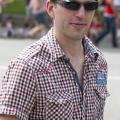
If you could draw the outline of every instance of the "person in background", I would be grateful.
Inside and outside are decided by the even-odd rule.
[[[101,20],[100,19],[101,15],[100,17],[96,14],[94,17],[92,22],[90,28],[88,35],[92,41],[97,35],[98,37],[99,33],[103,30],[103,25]]]
[[[11,38],[13,38],[15,35],[15,31],[13,25],[13,20],[12,16],[9,16],[6,20],[6,21],[5,25],[6,23],[5,27],[6,37]]]
[[[104,57],[102,53],[91,41],[86,35],[87,33],[95,13],[95,11],[98,7],[99,1],[95,0],[77,0],[73,1],[69,0],[47,0],[47,11],[53,21],[53,25],[46,35],[40,38],[40,40],[34,43],[25,49],[18,55],[13,59],[9,65],[3,80],[2,86],[2,90],[0,96],[0,120],[103,120],[104,108],[106,99],[109,95],[107,88],[107,62]]]
[[[8,4],[14,1],[15,0],[0,0],[0,25],[2,22],[2,17],[3,7]]]
[[[34,38],[38,33],[41,34],[42,37],[47,31],[46,20],[45,16],[46,12],[45,8],[46,4],[46,0],[31,0],[29,6],[31,13],[32,11],[33,16],[35,19],[36,23],[35,27],[34,27],[28,32],[28,36],[31,37],[33,37]]]
[[[104,37],[110,33],[112,36],[112,46],[113,48],[117,48],[118,47],[117,38],[117,32],[116,17],[116,11],[113,4],[113,0],[105,0],[105,4],[104,17],[104,28],[105,26],[104,31],[101,32],[94,40],[95,45],[99,45],[99,44],[103,39]]]

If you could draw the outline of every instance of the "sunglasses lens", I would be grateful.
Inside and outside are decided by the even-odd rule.
[[[89,11],[96,10],[98,7],[98,2],[92,2],[84,4],[85,10]]]
[[[80,8],[80,4],[77,2],[73,2],[75,1],[71,2],[64,2],[63,7],[64,7],[70,10],[78,10]]]
[[[57,3],[61,5],[63,7],[70,10],[79,10],[80,6],[81,8],[82,3],[81,3],[74,1],[69,2],[60,0],[59,3],[57,0]],[[89,2],[87,3],[83,3],[83,5],[85,9],[85,10],[89,11],[96,10],[98,7],[98,2]]]

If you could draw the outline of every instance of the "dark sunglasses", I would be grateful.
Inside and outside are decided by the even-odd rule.
[[[70,1],[60,0],[56,0],[55,3],[60,5],[65,8],[70,10],[74,10],[75,11],[80,9],[81,5],[83,5],[85,10],[88,11],[92,11],[97,9],[98,7],[98,2],[96,1],[88,2],[82,3],[75,1]]]

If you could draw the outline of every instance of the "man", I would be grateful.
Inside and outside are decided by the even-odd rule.
[[[95,12],[98,6],[98,1],[92,0],[76,0],[72,1],[66,0],[48,0],[47,3],[47,11],[53,20],[53,28],[39,41],[27,48],[13,60],[9,66],[3,81],[2,90],[0,98],[0,114],[1,112],[0,120],[103,120],[103,111],[106,97],[109,95],[106,88],[107,80],[107,64],[102,54],[92,43],[85,35],[89,27]]]

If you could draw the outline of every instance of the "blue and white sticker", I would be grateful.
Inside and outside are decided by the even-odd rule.
[[[96,79],[96,83],[99,85],[106,85],[107,83],[107,76],[103,73],[99,72],[98,74],[97,72]]]

